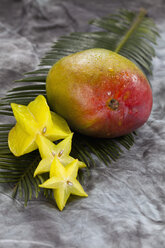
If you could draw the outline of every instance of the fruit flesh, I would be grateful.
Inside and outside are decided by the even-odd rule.
[[[64,166],[70,163],[75,159],[69,155],[71,151],[72,139],[73,133],[71,133],[68,137],[63,140],[56,145],[48,139],[42,135],[37,135],[36,142],[38,146],[40,154],[42,159],[36,169],[34,173],[34,176],[50,171],[50,167],[52,163],[55,156],[56,155],[59,160]],[[86,167],[85,163],[78,161],[78,164],[79,168],[83,168]]]
[[[111,138],[127,134],[143,125],[147,120],[150,114],[152,106],[152,93],[151,88],[145,76],[138,67],[126,58],[108,50],[102,49],[90,49],[63,58],[56,63],[50,70],[48,74],[46,87],[48,100],[51,107],[59,114],[64,117],[72,129],[87,135],[97,137]]]
[[[10,130],[8,137],[8,143],[10,151],[16,156],[20,156],[35,150],[38,146],[36,142],[36,135],[40,134],[53,141],[55,141],[66,137],[70,134],[70,130],[68,125],[65,120],[56,114],[50,111],[49,107],[44,96],[40,95],[35,98],[35,100],[29,103],[28,106],[12,103],[11,104],[12,109],[17,122],[15,126]]]
[[[87,197],[88,196],[76,178],[78,173],[79,166],[78,165],[78,161],[75,159],[64,167],[60,162],[56,155],[51,165],[50,172],[50,178],[42,184],[38,186],[40,186],[40,187],[53,189],[54,197],[56,201],[58,208],[62,211],[65,206],[70,194]]]

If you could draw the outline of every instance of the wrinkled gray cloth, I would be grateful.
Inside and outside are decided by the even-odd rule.
[[[165,248],[165,242],[165,70],[165,13],[165,2],[161,0],[122,1],[96,0],[87,1],[79,0],[1,0],[0,5],[0,84],[1,88],[0,96],[4,95],[16,79],[20,79],[23,73],[36,68],[40,59],[58,37],[73,31],[90,31],[88,21],[93,18],[112,13],[119,8],[125,8],[136,10],[142,7],[146,8],[150,16],[154,18],[159,27],[161,36],[156,47],[156,56],[153,61],[153,75],[151,82],[153,89],[154,103],[152,113],[147,123],[139,129],[135,144],[129,151],[125,151],[118,161],[113,163],[108,168],[101,164],[91,170],[90,177],[86,176],[85,190],[89,193],[89,198],[73,198],[67,204],[66,208],[61,212],[51,203],[41,196],[29,202],[25,209],[21,201],[13,201],[11,197],[11,190],[10,185],[0,185],[0,248],[78,248]],[[8,120],[4,118],[1,122]]]

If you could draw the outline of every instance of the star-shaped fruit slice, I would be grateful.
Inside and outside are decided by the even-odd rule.
[[[57,157],[56,155],[51,165],[50,172],[50,178],[40,185],[38,186],[45,188],[53,189],[54,197],[56,201],[58,208],[62,211],[65,206],[68,199],[71,194],[87,197],[88,196],[77,179],[76,179],[79,167],[78,164],[78,160],[76,159],[74,160],[70,163],[65,166],[64,167]]]
[[[50,111],[49,107],[43,95],[38,95],[35,100],[31,102],[26,106],[13,103],[11,105],[13,112],[17,122],[15,126],[10,130],[8,138],[8,144],[11,151],[15,156],[20,156],[26,153],[28,153],[34,150],[38,147],[36,142],[35,142],[37,134],[41,134],[52,141],[55,141],[67,137],[71,132],[66,122],[63,118],[56,114]]]
[[[37,135],[36,142],[38,146],[40,154],[42,159],[36,169],[34,173],[34,176],[50,171],[50,168],[56,154],[62,164],[65,166],[74,160],[75,160],[73,157],[69,156],[69,155],[71,151],[71,146],[73,133],[71,133],[70,135],[56,145],[52,142],[46,138],[42,135]],[[83,168],[86,167],[85,163],[78,161],[78,166],[79,168]]]

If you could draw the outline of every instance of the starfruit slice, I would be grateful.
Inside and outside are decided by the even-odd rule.
[[[77,176],[78,170],[79,168],[77,159],[73,160],[72,162],[68,164],[64,167],[56,155],[51,165],[50,172],[50,179],[47,180],[42,184],[38,186],[45,188],[53,189],[54,197],[57,204],[58,208],[62,211],[65,206],[68,199],[71,194],[87,197],[88,196],[81,185],[76,178]]]
[[[40,154],[42,159],[36,169],[34,173],[34,176],[38,175],[36,174],[40,174],[51,171],[50,170],[50,167],[54,159],[55,155],[57,155],[57,156],[60,161],[64,166],[73,161],[74,159],[73,157],[69,156],[69,155],[71,151],[71,146],[73,133],[71,133],[70,135],[56,145],[54,143],[47,139],[42,135],[37,135],[36,142],[38,146]],[[86,166],[84,162],[78,161],[78,167],[81,168],[87,167]]]
[[[35,100],[31,102],[26,106],[13,103],[11,105],[14,115],[16,119],[16,124],[9,133],[8,140],[8,144],[11,151],[15,156],[20,156],[26,153],[28,153],[38,148],[38,146],[36,142],[36,138],[38,134],[42,135],[51,140],[51,141],[55,141],[67,137],[71,132],[67,123],[63,118],[56,114],[50,111],[49,107],[44,96],[38,95]]]

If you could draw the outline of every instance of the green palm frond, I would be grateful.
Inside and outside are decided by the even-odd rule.
[[[37,165],[41,159],[39,153],[36,151],[25,155],[20,158],[21,157],[15,157],[10,151],[7,144],[8,132],[12,127],[11,123],[7,125],[1,125],[0,128],[0,183],[13,183],[13,197],[15,197],[18,193],[20,198],[24,197],[25,205],[26,205],[29,199],[31,199],[33,194],[37,199],[40,189],[38,185],[44,182],[48,177],[48,175],[44,175],[36,176],[34,179],[33,175]],[[49,196],[50,192],[47,190],[45,190],[45,196]]]
[[[34,71],[26,73],[23,79],[16,81],[13,85],[13,87],[0,102],[0,115],[13,116],[9,103],[13,102],[26,105],[38,95],[41,94],[46,97],[45,83],[47,74],[52,65],[61,58],[70,54],[83,50],[93,48],[105,48],[116,52],[126,57],[134,62],[149,76],[152,72],[152,59],[155,54],[153,46],[156,42],[156,38],[158,35],[157,29],[152,19],[146,16],[146,12],[142,9],[139,13],[123,10],[119,11],[118,13],[99,19],[90,21],[90,24],[97,26],[100,30],[96,32],[86,33],[73,33],[67,36],[61,37],[58,41],[54,43],[51,49],[41,61],[38,69]],[[37,197],[39,190],[38,186],[44,179],[43,175],[33,179],[33,173],[39,161],[39,153],[36,152],[17,158],[12,155],[8,149],[7,138],[8,133],[11,128],[11,125],[5,124],[0,124],[0,182],[10,182],[14,183],[13,197],[19,192],[19,195],[25,199],[26,204],[34,192]],[[96,158],[108,166],[112,160],[116,161],[119,156],[123,152],[123,148],[130,149],[134,142],[135,133],[114,139],[98,139],[88,137],[75,133],[73,140],[72,156],[78,158],[86,163],[88,167],[95,164]],[[48,196],[49,192],[45,190],[45,195]]]
[[[149,73],[151,73],[152,57],[156,54],[150,42],[156,44],[156,38],[158,35],[157,28],[153,20],[146,16],[146,11],[142,8],[137,16],[135,13],[122,10],[117,14],[112,15],[111,18],[106,17],[101,19],[91,21],[90,23],[102,28],[113,34],[113,51],[114,51],[124,56],[134,60],[137,64],[143,67]]]

